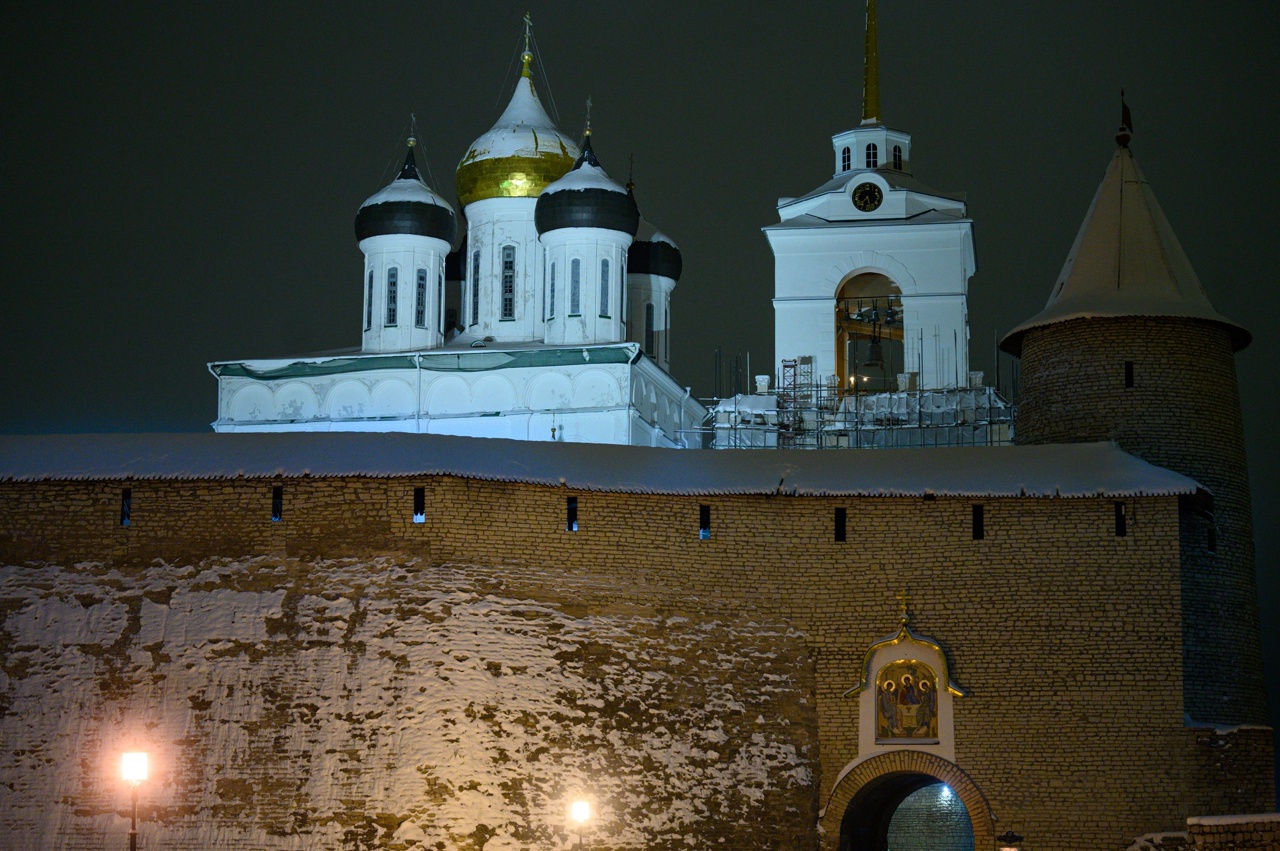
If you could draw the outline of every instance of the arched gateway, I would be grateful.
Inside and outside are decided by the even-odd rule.
[[[838,851],[888,851],[890,825],[899,806],[913,793],[932,785],[943,782],[958,797],[968,813],[972,829],[973,848],[993,848],[995,835],[993,817],[987,799],[968,775],[955,764],[938,756],[914,750],[898,750],[873,757],[857,765],[838,781],[825,813],[832,815],[840,814]]]

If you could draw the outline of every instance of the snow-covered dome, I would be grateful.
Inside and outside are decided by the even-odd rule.
[[[678,281],[682,271],[682,257],[678,247],[671,238],[659,231],[641,216],[635,238],[628,250],[627,270],[629,274],[651,274],[669,278]]]
[[[452,206],[427,186],[417,172],[412,139],[400,175],[384,188],[366,200],[357,213],[354,229],[358,240],[380,235],[403,234],[438,238],[452,244],[456,235],[456,217]]]
[[[562,228],[598,228],[618,231],[634,235],[638,226],[639,214],[634,199],[622,186],[611,179],[600,165],[591,147],[591,138],[589,129],[580,155],[573,167],[567,174],[547,187],[539,197],[535,211],[535,225],[540,235]]]
[[[474,141],[460,162],[456,172],[456,188],[460,204],[464,207],[476,201],[498,197],[537,197],[545,188],[572,168],[579,151],[575,143],[557,129],[545,111],[533,87],[530,69],[531,53],[523,54],[524,67],[510,102],[498,120],[489,130]]]

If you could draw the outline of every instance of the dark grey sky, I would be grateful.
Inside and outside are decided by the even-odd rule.
[[[115,4],[10,9],[1,35],[4,298],[0,316],[0,431],[201,430],[215,417],[215,383],[203,366],[208,360],[296,354],[359,344],[361,257],[351,230],[355,209],[390,177],[410,111],[416,111],[435,188],[453,200],[453,169],[471,141],[489,127],[510,94],[522,14],[531,8],[545,75],[565,130],[578,133],[591,94],[595,150],[614,177],[624,178],[633,152],[638,201],[647,217],[681,244],[685,273],[674,295],[673,374],[700,394],[711,393],[713,348],[751,351],[753,372],[772,362],[772,258],[759,228],[776,220],[776,197],[803,194],[831,176],[830,135],[855,125],[860,115],[863,8],[851,2],[632,3],[196,4]],[[1126,88],[1136,127],[1132,147],[1217,310],[1251,328],[1255,342],[1238,357],[1258,533],[1259,579],[1274,720],[1280,721],[1279,459],[1271,429],[1280,417],[1273,377],[1280,362],[1280,294],[1276,279],[1280,60],[1272,2],[916,2],[880,0],[882,99],[887,123],[912,133],[915,176],[940,189],[966,190],[976,231],[978,270],[970,285],[974,365],[990,370],[994,338],[1042,307],[1112,151],[1120,86]]]

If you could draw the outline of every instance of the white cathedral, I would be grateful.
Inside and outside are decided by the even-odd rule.
[[[412,137],[400,176],[360,206],[354,229],[364,256],[361,348],[322,356],[215,362],[208,366],[220,384],[216,431],[398,431],[519,439],[677,447],[693,445],[686,435],[699,429],[707,411],[668,372],[670,299],[682,268],[677,245],[640,218],[632,193],[606,175],[590,146],[590,128],[581,147],[552,124],[534,89],[527,35],[522,72],[509,103],[495,124],[473,143],[456,170],[456,188],[466,221],[465,238],[456,252],[457,216],[451,205],[424,182],[416,166]],[[459,308],[445,310],[452,294]]]
[[[215,431],[392,431],[666,447],[930,445],[918,428],[905,438],[884,424],[922,422],[922,411],[944,414],[945,442],[955,442],[954,425],[967,421],[987,443],[986,423],[1008,407],[968,369],[967,285],[975,270],[972,224],[961,197],[924,188],[910,173],[911,136],[881,122],[874,17],[869,17],[862,124],[833,137],[834,176],[803,197],[779,199],[780,222],[763,229],[775,256],[775,375],[757,377],[758,394],[717,401],[711,413],[670,375],[671,294],[681,274],[681,253],[672,241],[640,218],[633,194],[606,175],[591,148],[590,126],[581,147],[554,125],[534,90],[528,29],[521,78],[498,121],[472,144],[456,169],[456,191],[466,222],[461,241],[454,208],[424,182],[416,166],[412,137],[400,175],[360,207],[354,227],[364,257],[361,348],[315,356],[210,363],[220,389]]]

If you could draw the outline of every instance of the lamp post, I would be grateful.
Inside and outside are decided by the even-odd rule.
[[[582,800],[577,800],[571,805],[570,812],[570,818],[577,823],[579,840],[578,845],[579,851],[582,851],[583,845],[583,828],[587,820],[590,818],[591,810],[589,802]]]
[[[125,752],[122,757],[122,778],[131,785],[131,800],[132,804],[131,827],[129,834],[129,851],[137,851],[137,828],[138,788],[140,783],[148,778],[148,757],[146,752]]]

